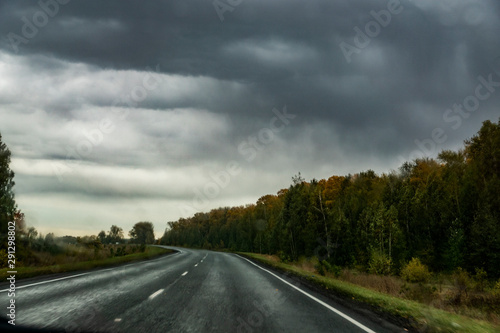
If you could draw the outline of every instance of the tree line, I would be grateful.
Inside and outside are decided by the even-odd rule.
[[[413,258],[418,258],[434,271],[452,271],[461,268],[472,271],[476,268],[484,269],[490,277],[500,278],[500,122],[485,121],[478,133],[464,143],[464,147],[458,151],[444,150],[435,158],[424,158],[406,162],[396,171],[380,175],[371,170],[352,175],[338,176],[307,182],[299,175],[292,177],[292,184],[275,195],[264,195],[254,204],[235,207],[222,207],[169,223],[161,240],[163,244],[214,249],[225,249],[278,255],[284,260],[296,260],[301,256],[316,256],[332,265],[368,269],[382,262],[383,270],[396,273]]]

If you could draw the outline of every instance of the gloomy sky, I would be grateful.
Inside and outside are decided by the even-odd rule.
[[[369,170],[382,173],[397,169],[404,161],[424,156],[435,157],[441,149],[459,149],[465,140],[476,133],[485,119],[498,120],[500,96],[500,3],[492,0],[401,0],[367,1],[232,0],[112,1],[44,0],[40,1],[0,1],[0,132],[11,151],[17,204],[27,217],[27,223],[44,233],[81,235],[95,234],[116,224],[128,232],[137,221],[153,221],[157,237],[163,233],[167,222],[216,207],[253,203],[261,196],[289,186],[293,175],[299,172],[308,180]]]

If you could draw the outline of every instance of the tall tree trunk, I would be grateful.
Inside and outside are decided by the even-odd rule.
[[[321,191],[319,191],[320,213],[321,212],[323,219],[325,232],[326,240],[327,254],[328,260],[330,257],[331,241],[330,236],[328,231],[328,227],[326,218],[322,204],[322,202]]]

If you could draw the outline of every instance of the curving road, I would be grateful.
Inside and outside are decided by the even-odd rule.
[[[386,325],[377,324],[306,288],[278,273],[272,272],[246,259],[233,254],[180,248],[173,248],[180,252],[153,260],[55,278],[48,278],[17,282],[16,303],[16,324],[42,328],[56,328],[71,331],[130,332],[235,332],[241,333],[262,332],[390,332]],[[5,283],[1,285],[0,296],[1,304],[8,304]]]

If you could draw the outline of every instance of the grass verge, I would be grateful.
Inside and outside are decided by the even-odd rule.
[[[286,272],[315,287],[325,292],[341,298],[358,307],[363,305],[372,311],[392,320],[410,331],[417,332],[473,332],[477,333],[488,332],[500,332],[500,327],[494,325],[486,322],[458,315],[413,301],[406,300],[388,295],[361,287],[350,283],[327,277],[317,275],[293,265],[275,261],[268,256],[251,253],[239,253],[239,254],[255,260],[277,270]]]
[[[175,252],[175,251],[168,249],[150,246],[147,246],[145,252],[136,253],[127,255],[97,260],[72,263],[67,264],[37,267],[17,267],[16,279],[21,279],[56,273],[62,273],[83,270],[88,270],[94,268],[116,266],[125,263],[150,259],[165,254]],[[5,268],[0,270],[0,281],[4,281],[8,275],[7,272],[9,269]]]

